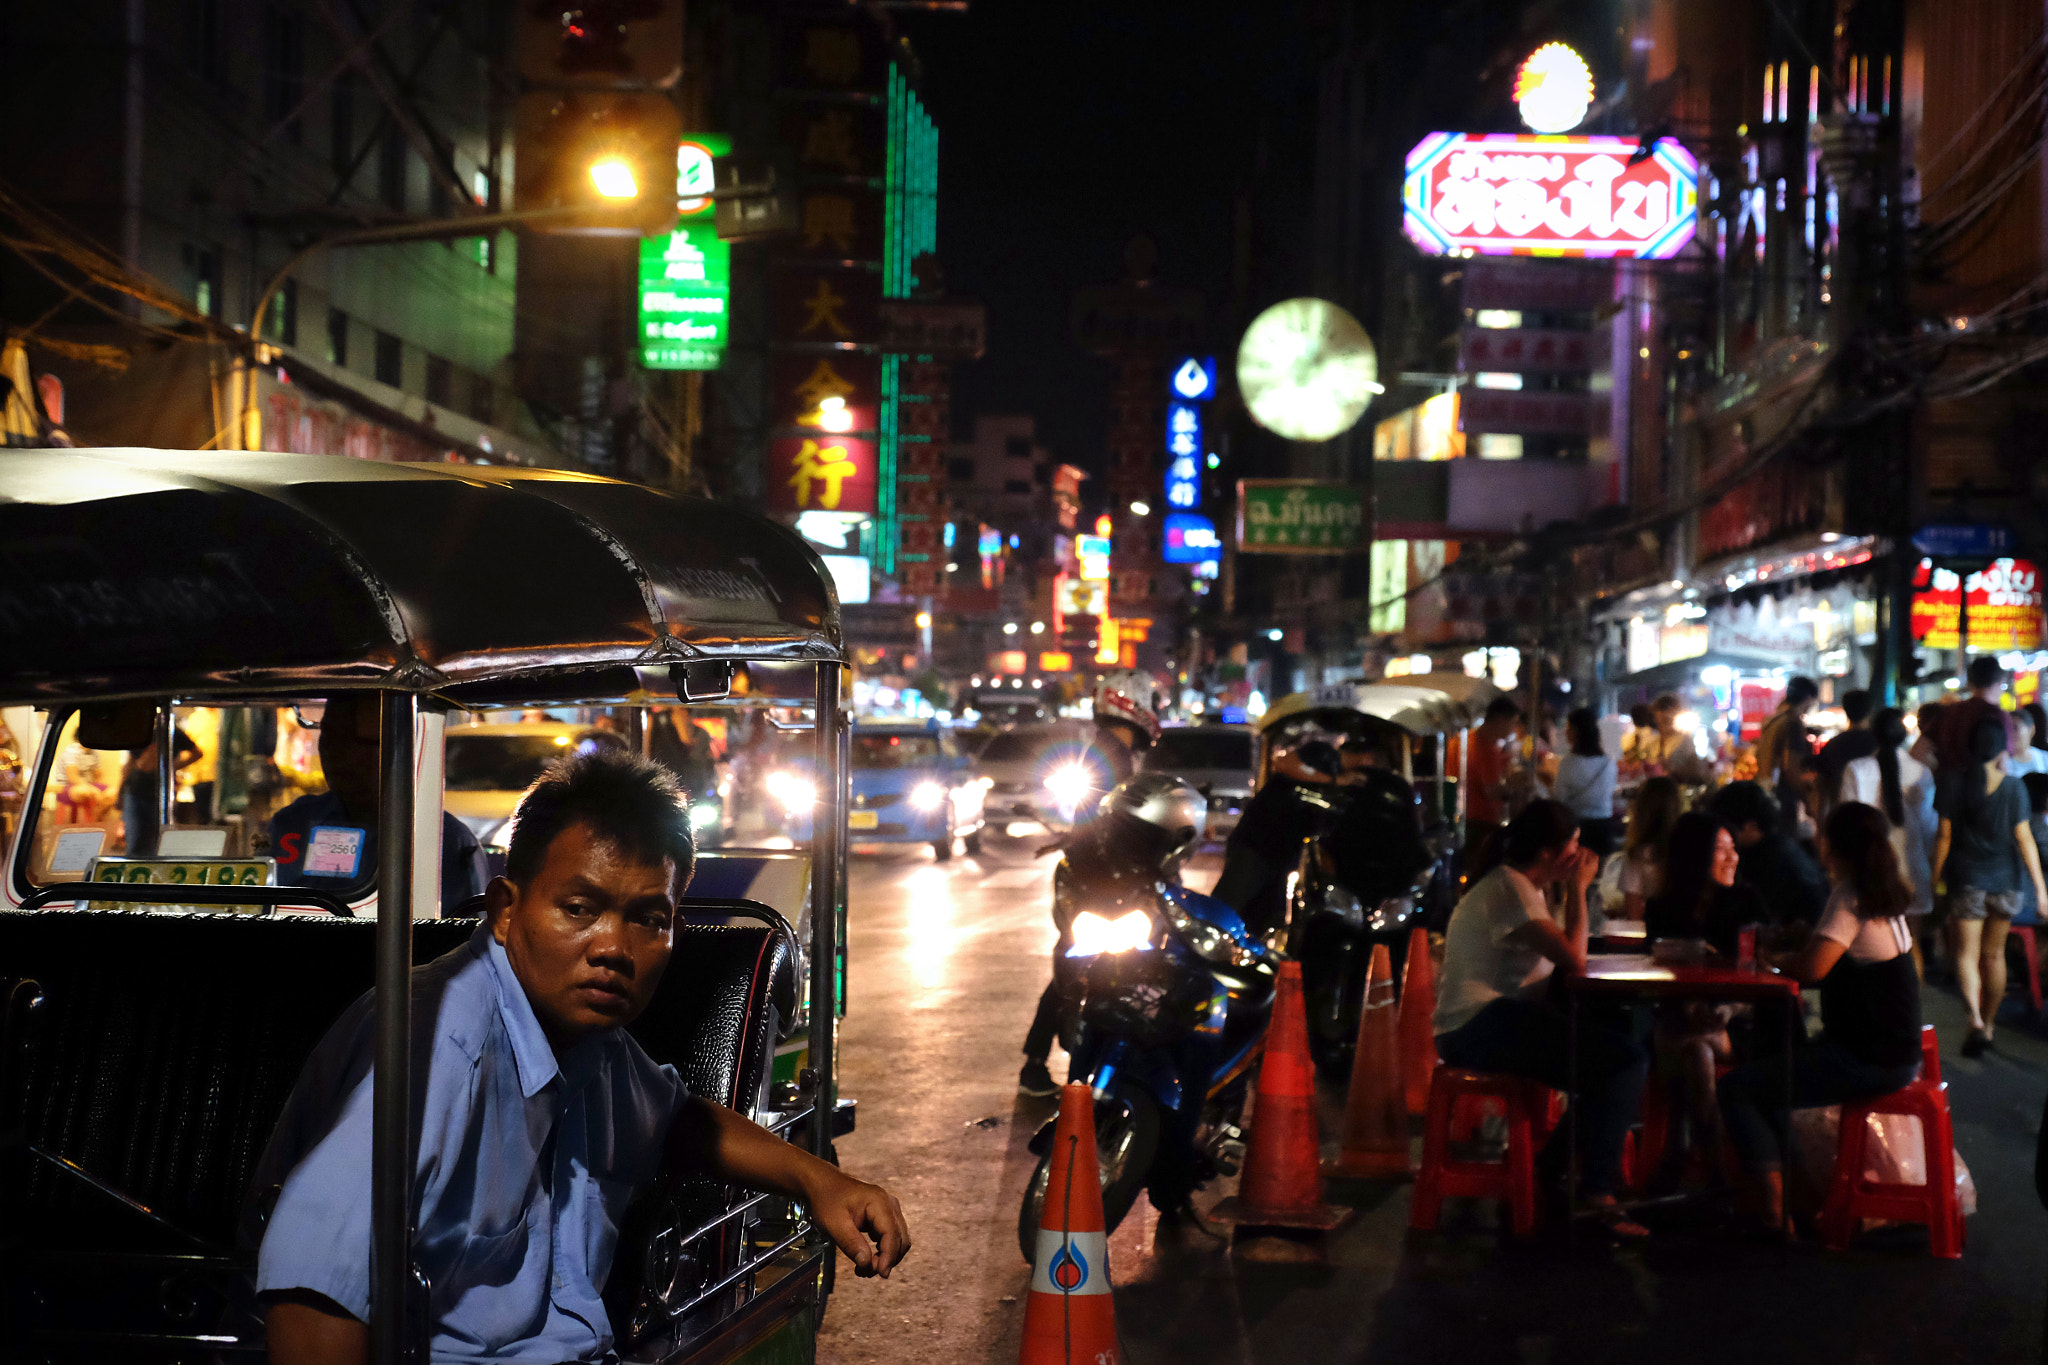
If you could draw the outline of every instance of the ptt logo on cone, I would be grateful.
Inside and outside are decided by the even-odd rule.
[[[1039,1231],[1032,1291],[1065,1295],[1109,1294],[1111,1290],[1107,1277],[1097,1271],[1106,1259],[1106,1236],[1102,1233],[1067,1233],[1042,1227]]]

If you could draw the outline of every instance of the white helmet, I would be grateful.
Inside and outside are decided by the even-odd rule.
[[[1146,772],[1124,781],[1102,798],[1100,813],[1104,816],[1120,815],[1150,827],[1158,833],[1162,856],[1171,856],[1191,848],[1201,837],[1205,829],[1208,804],[1201,792],[1183,779],[1168,773]]]
[[[1120,721],[1136,727],[1151,740],[1158,740],[1161,728],[1158,718],[1151,704],[1153,692],[1151,681],[1142,672],[1107,673],[1099,679],[1094,704],[1094,715],[1098,723],[1108,720]]]

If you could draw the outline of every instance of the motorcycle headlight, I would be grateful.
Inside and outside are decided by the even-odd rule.
[[[1376,931],[1383,931],[1397,928],[1414,913],[1415,903],[1410,896],[1402,895],[1382,899],[1375,908],[1370,920],[1370,928]]]
[[[707,802],[694,803],[690,810],[690,823],[694,829],[707,828],[719,822],[720,811],[717,805]]]
[[[909,801],[913,808],[919,811],[928,813],[940,809],[947,801],[947,790],[936,782],[927,781],[917,784],[909,793]]]
[[[1085,798],[1093,785],[1092,775],[1082,762],[1072,761],[1057,766],[1047,774],[1043,781],[1044,788],[1057,804],[1068,810],[1076,809]]]
[[[1068,957],[1088,957],[1119,952],[1148,950],[1153,928],[1151,918],[1145,911],[1135,909],[1113,917],[1086,910],[1078,912],[1071,926],[1072,944],[1067,953]]]
[[[1225,931],[1210,923],[1188,915],[1174,899],[1162,892],[1158,899],[1173,930],[1193,951],[1206,960],[1220,965],[1246,967],[1258,962],[1258,952],[1241,945]]]
[[[808,809],[814,805],[816,800],[815,784],[807,778],[796,773],[783,770],[773,770],[766,777],[765,784],[770,796],[791,812]]]

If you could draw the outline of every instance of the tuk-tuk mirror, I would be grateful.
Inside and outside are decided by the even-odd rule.
[[[723,660],[695,660],[671,666],[670,672],[677,696],[686,703],[726,699],[731,694],[734,671],[733,662]]]
[[[148,698],[89,705],[82,708],[77,733],[77,743],[88,749],[108,751],[119,750],[139,750],[147,747],[155,738],[157,704]]]

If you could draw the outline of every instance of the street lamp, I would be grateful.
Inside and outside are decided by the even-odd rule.
[[[1142,517],[1148,516],[1151,509],[1148,504],[1142,501],[1133,501],[1130,505],[1130,510],[1135,516]]]
[[[612,157],[597,161],[590,168],[590,176],[598,195],[608,199],[637,199],[639,191],[632,167],[624,159]]]

